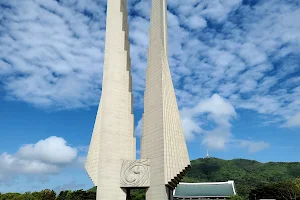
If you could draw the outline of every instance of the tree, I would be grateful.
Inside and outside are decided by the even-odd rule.
[[[95,186],[91,188],[87,191],[91,191],[96,193],[97,191],[97,186]]]
[[[42,200],[42,193],[40,192],[34,192],[30,193],[37,199],[40,200]]]
[[[299,177],[297,178],[293,180],[295,181],[293,181],[297,189],[300,190],[300,178]]]
[[[300,181],[299,179],[294,179],[296,180],[288,181],[283,181],[275,183],[267,184],[258,186],[250,192],[249,197],[250,200],[263,199],[267,199],[288,200],[299,200],[300,198],[300,189],[299,185]]]
[[[67,195],[69,191],[61,191],[57,197],[56,196],[56,200],[65,200]]]
[[[33,196],[30,192],[26,192],[25,194],[20,195],[13,198],[12,200],[39,200],[37,198]]]
[[[7,194],[2,194],[0,198],[0,200],[12,200],[12,199],[21,195],[20,193],[5,193]]]
[[[244,197],[237,195],[233,195],[229,197],[231,200],[245,200]]]
[[[286,200],[296,200],[300,198],[300,187],[298,187],[298,180],[295,180],[291,181],[286,181],[278,183],[278,190],[282,197],[283,198]]]
[[[87,199],[93,200],[96,200],[96,192],[91,191],[87,191],[86,193],[87,197],[86,195]]]
[[[249,194],[249,198],[250,200],[267,199],[272,199],[283,200],[283,199],[279,191],[279,184],[277,183],[273,183],[271,184],[262,184],[258,185],[255,189],[251,190]]]
[[[72,191],[68,191],[66,196],[65,200],[72,200]]]
[[[145,200],[146,190],[144,189],[134,189],[132,190],[131,191],[131,196],[133,200]]]
[[[56,196],[56,195],[55,191],[47,189],[43,190],[40,192],[42,197],[42,200],[55,200]]]
[[[77,190],[73,192],[72,191],[71,199],[74,200],[81,200],[85,199],[94,200],[89,198],[91,197],[88,197],[88,193],[85,191],[81,189],[82,190]]]

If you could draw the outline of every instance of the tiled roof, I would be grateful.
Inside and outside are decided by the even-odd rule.
[[[227,197],[236,194],[233,181],[227,181],[229,182],[224,182],[204,183],[179,183],[176,188],[174,193],[174,197]]]

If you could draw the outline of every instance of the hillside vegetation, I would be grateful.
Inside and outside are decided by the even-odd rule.
[[[225,160],[214,158],[199,158],[199,159],[191,161],[192,168],[188,170],[188,171],[183,180],[183,182],[212,182],[234,180],[238,194],[245,196],[249,193],[249,191],[259,185],[282,181],[288,180],[292,180],[300,176],[300,163],[294,162],[290,163],[284,162],[276,162],[262,163],[252,160],[241,159]]]

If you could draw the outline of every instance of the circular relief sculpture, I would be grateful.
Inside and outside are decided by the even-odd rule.
[[[149,185],[150,167],[149,160],[145,159],[141,159],[143,160],[139,160],[129,161],[127,160],[123,161],[123,163],[121,171],[121,187],[148,187]]]

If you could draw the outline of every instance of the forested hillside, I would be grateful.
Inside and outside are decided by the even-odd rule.
[[[298,162],[289,163],[281,162],[277,162],[261,163],[256,161],[243,159],[224,160],[215,158],[199,158],[199,159],[191,161],[192,167],[193,168],[189,169],[183,180],[185,182],[208,182],[223,181],[234,180],[236,185],[237,191],[240,195],[247,195],[251,189],[253,189],[258,185],[293,179],[300,177],[300,163]]]

